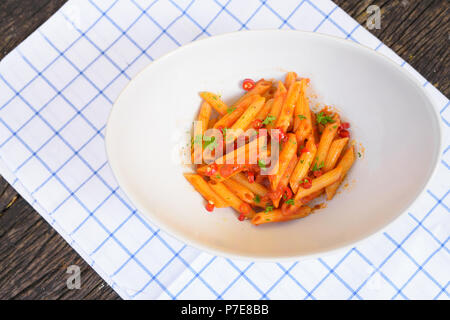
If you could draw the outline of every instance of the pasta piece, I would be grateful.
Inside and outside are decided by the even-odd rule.
[[[233,107],[229,109],[228,110],[226,114],[221,118],[218,120],[214,126],[215,129],[222,128],[230,128],[242,115],[252,102],[257,96],[251,96],[244,99]]]
[[[302,119],[301,115],[306,116],[307,110],[309,110],[309,103],[308,99],[306,95],[306,90],[307,86],[309,83],[309,79],[305,78],[303,78],[300,82],[300,88],[299,93],[297,97],[297,101],[295,106],[294,115],[294,125],[293,130],[296,131],[299,126]]]
[[[239,135],[243,133],[254,119],[264,105],[265,101],[265,97],[259,97],[254,100],[237,121],[232,125],[229,135],[227,130],[227,143],[234,141]]]
[[[344,137],[346,138],[337,139],[332,142],[327,155],[323,169],[323,172],[326,172],[334,168],[340,156],[342,151],[346,145],[349,139],[348,137]]]
[[[202,126],[202,136],[204,133],[208,128],[208,125],[212,109],[211,110],[211,106],[208,102],[204,101],[201,106],[197,120],[197,121],[201,122]]]
[[[200,175],[191,173],[185,173],[184,175],[187,180],[208,202],[212,203],[215,207],[219,208],[228,207],[228,203],[217,194],[213,190],[209,185]]]
[[[322,133],[317,151],[315,160],[313,166],[319,169],[324,167],[325,161],[330,147],[332,142],[335,137],[337,132],[340,125],[340,121],[339,117],[336,113],[333,117],[333,123],[327,123]]]
[[[303,206],[294,214],[286,216],[282,214],[282,209],[277,209],[267,212],[262,211],[258,213],[252,218],[251,223],[255,225],[258,225],[266,223],[275,222],[280,222],[292,220],[306,217],[311,213],[312,209],[307,206]]]
[[[220,98],[219,95],[209,92],[200,92],[200,96],[214,108],[220,115],[224,115],[227,113],[228,107]]]
[[[275,93],[277,89],[273,84],[272,85],[269,90],[262,95],[262,96],[266,98],[266,101],[271,99],[273,98]]]
[[[261,184],[256,182],[250,183],[247,178],[245,174],[241,173],[237,173],[239,174],[234,175],[231,179],[241,184],[250,190],[256,195],[262,197],[266,195],[267,195],[268,191],[266,187]]]
[[[224,181],[225,186],[240,198],[241,200],[246,202],[250,204],[253,204],[253,199],[254,201],[255,196],[252,191],[251,191],[247,188],[239,183],[232,179],[227,179],[229,180]]]
[[[286,74],[285,81],[285,85],[286,89],[289,89],[291,85],[295,82],[297,78],[297,74],[294,72],[289,72]]]
[[[228,179],[242,171],[246,170],[246,165],[227,164],[223,164],[218,166],[218,168],[219,168],[217,173],[210,176],[211,180],[213,180],[216,182],[223,182]]]
[[[346,150],[346,151],[339,162],[336,168],[342,168],[342,172],[340,177],[339,180],[331,185],[327,186],[325,189],[327,197],[327,200],[331,200],[334,196],[340,184],[341,184],[350,168],[351,168],[355,160],[354,149],[353,145],[350,148]]]
[[[239,104],[246,99],[255,95],[263,96],[271,87],[272,86],[272,82],[267,80],[262,79],[258,81],[257,81],[254,88],[249,91],[240,98],[233,106],[234,107],[235,107]]]
[[[315,116],[314,112],[310,111],[311,118],[312,130],[312,134],[315,142],[319,142],[320,140],[320,134],[318,128],[316,114]]]
[[[288,186],[289,180],[296,165],[298,160],[296,155],[295,152],[289,163],[281,179],[277,188],[277,190],[272,197],[272,200],[275,207],[278,208],[279,206],[280,201],[284,192]]]
[[[258,113],[255,118],[256,119],[262,121],[266,120],[267,117],[272,107],[274,101],[273,97],[272,99],[266,101],[264,105]]]
[[[317,149],[313,139],[309,139],[304,149],[301,154],[300,158],[296,166],[289,182],[291,188],[294,193],[297,193],[300,184],[300,180],[306,177],[313,162]]]
[[[218,120],[218,119],[216,116],[215,118],[211,118],[208,123],[208,129],[209,129],[213,128],[215,124]]]
[[[215,162],[217,164],[222,164],[226,163],[231,164],[238,164],[239,160],[243,159],[245,163],[249,163],[251,159],[256,162],[257,159],[270,157],[270,149],[267,143],[267,137],[263,136],[259,136],[259,137],[251,141],[247,144],[243,145],[236,149],[216,159]],[[266,148],[263,147],[266,146]]]
[[[240,199],[222,183],[216,183],[211,181],[208,183],[212,190],[218,194],[234,209],[238,212],[244,215],[246,218],[251,219],[255,214],[254,210],[246,203]]]
[[[307,99],[299,95],[299,99],[300,97],[302,101],[298,101],[296,105],[295,116],[296,119],[293,121],[298,121],[296,126],[294,122],[294,130],[296,134],[299,144],[303,142],[306,138],[310,136],[313,128],[311,111],[309,107],[309,103]]]
[[[281,154],[280,152],[279,158],[273,169],[273,173],[269,177],[270,184],[272,190],[276,190],[281,179],[292,158],[295,156],[297,149],[297,144],[295,135],[291,133],[287,133],[288,140],[283,144]]]
[[[324,190],[325,189],[321,189],[321,190],[315,192],[301,199],[301,205],[305,205],[311,201],[317,198],[323,194]]]
[[[240,199],[249,204],[263,208],[270,204],[270,203],[261,198],[259,195],[255,195],[251,190],[242,184],[233,179],[228,179],[223,182],[228,189],[229,189],[237,195]]]
[[[283,103],[287,93],[287,91],[285,87],[281,81],[279,81],[278,84],[277,90],[274,95],[274,101],[272,105],[272,107],[268,115],[269,116],[275,121],[270,121],[270,123],[266,125],[266,129],[270,132],[270,130],[275,128],[276,120],[279,117]]]
[[[276,126],[285,132],[288,130],[293,114],[294,114],[295,106],[297,102],[300,89],[300,82],[296,80],[289,88],[286,98],[284,102],[278,119],[277,118]]]
[[[338,181],[342,173],[342,168],[338,166],[334,169],[324,174],[317,178],[312,180],[311,184],[312,184],[310,188],[306,189],[302,188],[301,185],[295,196],[295,203],[300,202],[303,198],[312,194]]]

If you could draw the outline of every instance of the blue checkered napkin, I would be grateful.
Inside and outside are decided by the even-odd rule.
[[[449,101],[407,64],[329,0],[242,1],[210,0],[118,0],[71,0],[59,11],[0,63],[0,172],[124,299],[181,299],[185,298],[238,299],[321,299],[325,298],[356,299],[386,298],[399,299],[449,299],[450,262],[449,249],[450,217],[449,213],[450,149],[450,114]],[[388,56],[419,79],[434,101],[443,121],[445,147],[436,176],[427,191],[412,209],[383,233],[350,250],[315,260],[292,263],[250,263],[215,257],[187,246],[173,239],[141,216],[120,190],[107,163],[104,150],[104,128],[113,102],[121,90],[135,74],[150,62],[174,48],[197,39],[230,31],[262,28],[299,29],[331,34],[364,44]]]

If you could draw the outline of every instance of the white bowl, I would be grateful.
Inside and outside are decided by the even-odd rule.
[[[424,190],[436,167],[441,147],[441,132],[437,114],[430,100],[412,76],[390,60],[372,50],[349,41],[319,34],[294,31],[267,31],[231,33],[190,43],[164,56],[151,64],[132,80],[117,100],[109,118],[106,135],[106,146],[110,164],[121,187],[141,213],[164,230],[186,243],[221,256],[270,261],[290,260],[315,256],[351,245],[381,230],[401,215]],[[182,164],[181,149],[186,146],[180,139],[190,128],[197,114],[201,101],[198,93],[205,90],[220,93],[228,103],[243,93],[239,81],[245,78],[283,78],[286,71],[295,71],[302,77],[308,77],[320,101],[338,108],[344,118],[351,122],[352,136],[365,147],[364,157],[356,161],[348,176],[351,187],[337,195],[325,208],[306,218],[290,222],[264,225],[256,227],[247,222],[238,222],[236,213],[230,209],[216,209],[213,214],[205,212],[203,199],[184,178],[182,172],[193,170]]]

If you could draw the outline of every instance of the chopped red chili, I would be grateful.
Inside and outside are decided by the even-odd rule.
[[[255,86],[255,82],[251,79],[244,79],[242,86],[244,90],[248,91],[254,88]]]

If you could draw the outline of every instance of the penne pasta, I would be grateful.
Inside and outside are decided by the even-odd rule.
[[[234,107],[235,107],[239,104],[246,99],[255,95],[264,96],[265,93],[271,88],[272,84],[272,82],[267,80],[262,79],[257,82],[256,81],[255,87],[242,96],[233,106]]]
[[[221,195],[221,196],[226,202],[230,206],[238,212],[242,214],[247,218],[251,219],[255,214],[254,210],[246,203],[244,202],[231,191],[222,183],[216,183],[210,181],[208,184],[214,192]]]
[[[296,194],[295,199],[295,203],[300,202],[303,198],[312,194],[336,182],[340,177],[342,173],[342,168],[338,166],[334,169],[324,174],[317,178],[312,180],[310,188],[306,189],[302,188],[301,186]]]
[[[341,168],[342,170],[341,176],[340,176],[339,180],[332,184],[326,187],[325,189],[327,197],[327,200],[331,200],[334,196],[338,188],[344,179],[347,173],[352,166],[355,160],[354,149],[353,145],[349,148],[348,148],[342,157],[338,164],[336,168]]]
[[[209,92],[200,92],[200,96],[216,110],[220,115],[224,115],[227,113],[228,107],[220,98],[219,95]]]
[[[293,171],[297,163],[297,157],[295,153],[294,154],[289,163],[278,185],[277,189],[272,198],[273,203],[276,208],[280,207],[279,206],[280,201],[283,195],[285,190],[288,188],[288,184]]]
[[[300,158],[293,172],[289,182],[291,188],[294,193],[297,193],[300,184],[300,180],[306,177],[313,162],[317,149],[313,139],[309,139],[305,147],[301,152]]]
[[[312,129],[312,133],[314,140],[316,143],[320,141],[320,134],[318,128],[316,115],[312,112],[310,112],[311,118]]]
[[[253,203],[255,196],[252,191],[245,187],[239,183],[232,179],[229,179],[223,182],[225,186],[240,198],[241,200],[246,202],[250,204],[254,204]]]
[[[301,199],[301,205],[305,205],[311,201],[317,198],[323,194],[324,193],[324,189],[320,189],[320,190],[313,193]]]
[[[278,119],[277,118],[276,126],[285,132],[287,132],[292,119],[293,113],[294,115],[295,106],[297,102],[300,89],[300,82],[296,80],[289,88],[285,99]]]
[[[274,222],[279,222],[288,221],[296,219],[303,218],[307,216],[312,212],[311,208],[307,206],[303,206],[295,213],[291,215],[284,216],[281,209],[277,209],[267,212],[259,212],[252,218],[251,223],[257,225]]]
[[[274,100],[273,98],[266,101],[264,105],[258,113],[255,118],[256,120],[265,121],[272,107]]]
[[[277,162],[274,167],[273,174],[271,174],[269,178],[271,187],[272,190],[276,190],[281,179],[292,158],[295,156],[297,149],[297,143],[295,135],[291,133],[288,134],[288,139],[282,146],[282,150],[280,154]]]
[[[263,136],[258,137],[247,144],[243,145],[236,149],[222,156],[217,158],[215,161],[216,164],[222,164],[226,163],[231,164],[237,164],[243,159],[245,163],[249,163],[252,159],[256,164],[256,160],[263,158],[264,159],[270,156],[270,149],[267,143],[267,137]]]
[[[309,111],[309,103],[308,99],[306,95],[306,89],[309,82],[309,79],[303,78],[300,82],[300,88],[294,112],[294,124],[293,131],[295,131],[299,128],[300,124],[303,119],[302,115],[306,117],[310,112]]]
[[[350,136],[350,122],[341,122],[338,113],[332,114],[327,106],[317,114],[309,108],[309,78],[298,78],[296,72],[289,72],[283,81],[270,81],[262,79],[255,83],[252,79],[244,79],[241,84],[245,91],[230,108],[221,100],[220,96],[206,91],[199,93],[203,100],[194,126],[191,147],[196,172],[184,174],[186,178],[207,201],[205,209],[211,212],[216,207],[231,207],[239,213],[238,220],[251,219],[251,223],[255,225],[292,220],[308,216],[313,210],[308,203],[325,194],[328,200],[332,199],[355,160],[353,145],[346,150]],[[214,109],[218,112],[218,117],[211,118]],[[319,209],[326,206],[317,205],[313,208]]]
[[[212,109],[210,104],[208,102],[204,101],[201,106],[200,111],[198,116],[197,121],[201,122],[202,126],[202,136],[204,133],[208,128],[210,118]]]
[[[305,139],[311,135],[313,129],[312,118],[312,113],[310,109],[309,110],[309,105],[304,103],[301,103],[296,105],[301,105],[301,109],[300,110],[296,112],[296,118],[300,119],[299,120],[297,129],[294,128],[299,144],[302,144]]]
[[[241,184],[250,190],[256,195],[262,197],[268,194],[268,190],[266,187],[261,184],[256,182],[250,183],[247,178],[245,174],[241,173],[237,173],[239,174],[234,175],[231,179]]]
[[[218,121],[217,117],[213,118],[211,118],[208,123],[208,129],[212,129],[217,121]]]
[[[339,115],[335,114],[332,121],[326,125],[322,133],[317,151],[315,160],[312,166],[320,169],[324,167],[326,158],[330,147],[332,142],[336,135],[340,122]]]
[[[264,105],[266,98],[258,96],[259,97],[254,99],[254,100],[237,121],[232,126],[229,134],[230,138],[229,139],[227,133],[227,143],[234,141],[236,138],[246,130]]]
[[[270,204],[259,196],[260,195],[255,195],[251,190],[242,184],[238,182],[234,179],[228,179],[223,182],[228,189],[229,189],[239,197],[242,201],[246,202],[251,205],[263,208]]]
[[[297,78],[297,74],[294,72],[288,72],[286,75],[285,79],[285,83],[284,84],[287,90],[288,89],[289,89],[291,85],[295,82]]]
[[[251,96],[245,99],[244,99],[235,106],[231,108],[227,109],[227,113],[216,122],[214,126],[215,129],[222,128],[230,128],[241,116],[249,106],[252,102],[254,100],[255,96]]]
[[[275,128],[275,124],[280,114],[282,106],[283,106],[284,100],[286,97],[287,91],[285,87],[281,81],[279,81],[278,84],[277,90],[274,95],[274,101],[272,105],[272,107],[268,115],[269,116],[273,119],[271,122],[266,125],[266,129],[270,132],[270,130]]]
[[[184,176],[188,181],[208,202],[212,203],[216,207],[221,208],[229,206],[227,202],[220,196],[210,188],[209,184],[199,175],[191,173],[185,173]]]
[[[340,156],[342,151],[346,145],[349,139],[350,138],[345,138],[337,139],[332,142],[327,155],[323,169],[324,173],[334,168]]]

